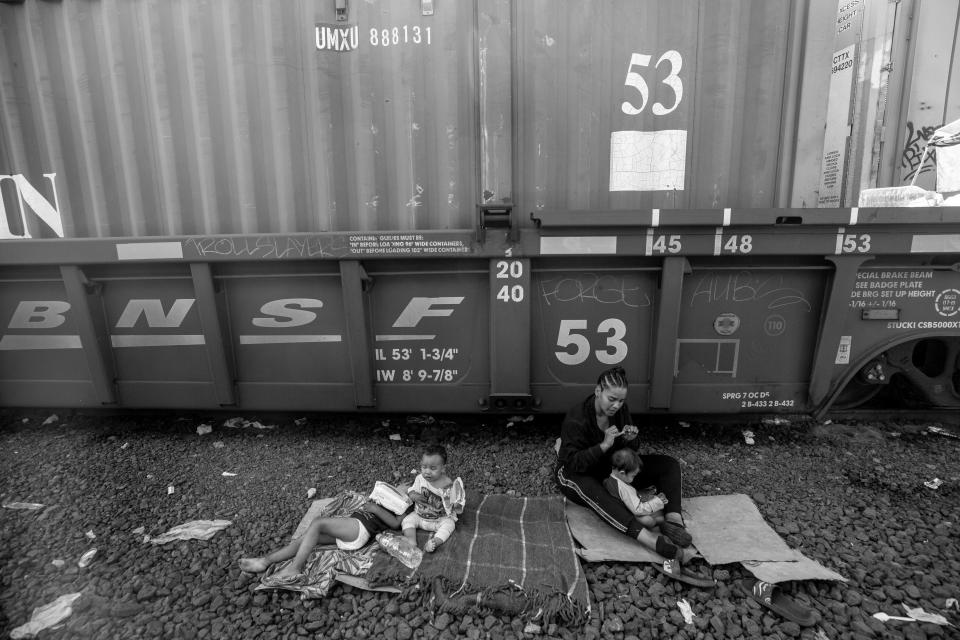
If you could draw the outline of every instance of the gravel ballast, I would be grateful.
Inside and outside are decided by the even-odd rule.
[[[957,629],[927,623],[881,622],[871,614],[905,615],[902,604],[945,616],[958,625],[960,614],[946,602],[960,595],[960,440],[924,432],[929,422],[898,420],[823,425],[795,417],[790,425],[750,424],[757,444],[745,445],[741,424],[681,424],[664,418],[641,430],[645,451],[670,453],[682,461],[685,496],[749,493],[768,522],[795,548],[849,578],[848,584],[824,582],[787,583],[784,590],[817,610],[819,624],[804,630],[734,593],[734,580],[750,575],[738,564],[712,568],[719,587],[707,592],[670,581],[647,565],[603,563],[585,565],[593,609],[586,627],[541,626],[530,620],[475,611],[464,615],[432,614],[404,596],[362,591],[337,584],[325,600],[301,601],[292,593],[253,590],[258,579],[237,569],[237,558],[264,553],[285,543],[310,504],[306,493],[312,486],[321,498],[345,489],[369,490],[375,480],[411,479],[424,441],[436,439],[448,447],[450,472],[463,478],[467,491],[530,496],[554,493],[551,471],[561,416],[542,416],[507,427],[506,416],[462,416],[440,421],[376,415],[336,416],[243,416],[276,429],[225,428],[224,416],[163,414],[109,415],[60,412],[57,421],[42,424],[52,412],[10,411],[0,412],[0,500],[44,504],[41,510],[0,509],[0,635],[29,621],[32,610],[71,592],[83,593],[61,628],[42,631],[39,638],[388,638],[660,638],[958,638]],[[157,546],[143,541],[187,520],[228,519],[234,524],[207,541],[182,541]],[[676,603],[685,597],[696,617],[687,625]],[[77,567],[78,558],[93,547],[98,550],[88,567]],[[923,485],[936,477],[943,483],[935,490]],[[212,433],[197,435],[200,424],[212,425]]]

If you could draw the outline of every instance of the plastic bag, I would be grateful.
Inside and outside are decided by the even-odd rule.
[[[208,540],[212,538],[216,533],[232,524],[232,522],[227,520],[198,520],[187,522],[172,528],[165,533],[159,536],[151,538],[150,542],[154,544],[165,544],[172,541],[193,539]]]
[[[61,596],[49,604],[34,609],[30,621],[12,630],[9,636],[15,640],[32,637],[43,630],[56,625],[72,614],[72,605],[76,599],[80,597],[81,593],[77,592]]]
[[[932,207],[941,206],[944,198],[938,193],[926,190],[920,187],[912,185],[901,186],[865,189],[860,192],[858,203],[858,207],[866,208],[875,207]]]

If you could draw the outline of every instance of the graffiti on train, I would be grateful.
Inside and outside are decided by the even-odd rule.
[[[927,142],[936,129],[943,124],[915,127],[913,121],[908,121],[906,125],[907,129],[907,139],[901,157],[901,168],[905,170],[903,180],[911,180],[918,174],[922,174],[933,170],[936,166],[936,154],[933,148],[928,149],[925,161],[923,157]]]
[[[540,280],[539,286],[541,299],[548,305],[559,303],[571,303],[615,305],[621,305],[631,308],[651,307],[652,303],[648,288],[641,286],[635,278],[591,273],[583,273],[575,275],[564,275]]]
[[[348,235],[340,234],[302,235],[268,235],[249,237],[223,236],[208,236],[185,239],[185,257],[220,258],[250,257],[268,260],[276,259],[326,258],[453,254],[470,253],[470,247],[465,239],[454,234],[378,234]]]
[[[699,304],[765,302],[767,310],[774,310],[795,305],[809,313],[812,309],[811,304],[802,290],[785,285],[783,275],[757,275],[750,271],[744,270],[736,273],[708,273],[699,277],[692,288],[689,306],[693,307]]]
[[[33,238],[35,233],[43,237],[64,237],[63,224],[55,180],[57,173],[46,173],[42,176],[49,181],[50,197],[45,196],[38,187],[33,184],[22,174],[0,175],[0,239]],[[13,183],[13,189],[3,188],[5,184]],[[11,210],[16,212],[14,220],[9,218]]]

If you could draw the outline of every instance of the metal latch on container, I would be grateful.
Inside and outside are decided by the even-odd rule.
[[[434,4],[433,0],[421,0],[421,12],[423,16],[432,16],[434,13]]]
[[[335,5],[336,21],[346,21],[348,18],[348,0],[335,0]]]
[[[481,243],[485,242],[485,232],[487,228],[507,229],[510,234],[512,240],[512,204],[481,204],[477,206],[477,241]]]

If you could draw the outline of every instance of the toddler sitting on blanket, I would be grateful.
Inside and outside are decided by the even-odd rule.
[[[632,513],[636,516],[642,526],[649,529],[658,526],[664,521],[663,510],[668,501],[664,494],[660,493],[650,496],[639,496],[635,488],[631,484],[642,469],[642,461],[634,450],[627,448],[616,450],[611,457],[612,470],[610,475],[603,483],[608,492],[619,498]]]
[[[399,516],[369,499],[356,511],[345,517],[318,517],[313,520],[305,533],[285,546],[271,552],[265,556],[239,559],[239,565],[242,570],[255,573],[265,572],[271,564],[292,558],[291,562],[271,576],[273,583],[293,582],[297,580],[309,558],[314,547],[318,544],[335,544],[339,549],[349,551],[357,550],[363,547],[378,534],[389,529],[396,530],[400,528],[402,514]]]
[[[416,545],[416,530],[420,528],[435,533],[424,546],[425,551],[432,552],[446,541],[454,531],[458,514],[463,512],[465,501],[465,494],[462,480],[458,477],[453,481],[446,473],[445,466],[447,459],[445,447],[438,445],[431,445],[424,450],[421,462],[421,473],[417,475],[407,494],[414,501],[415,511],[404,518],[401,525],[404,535]]]

